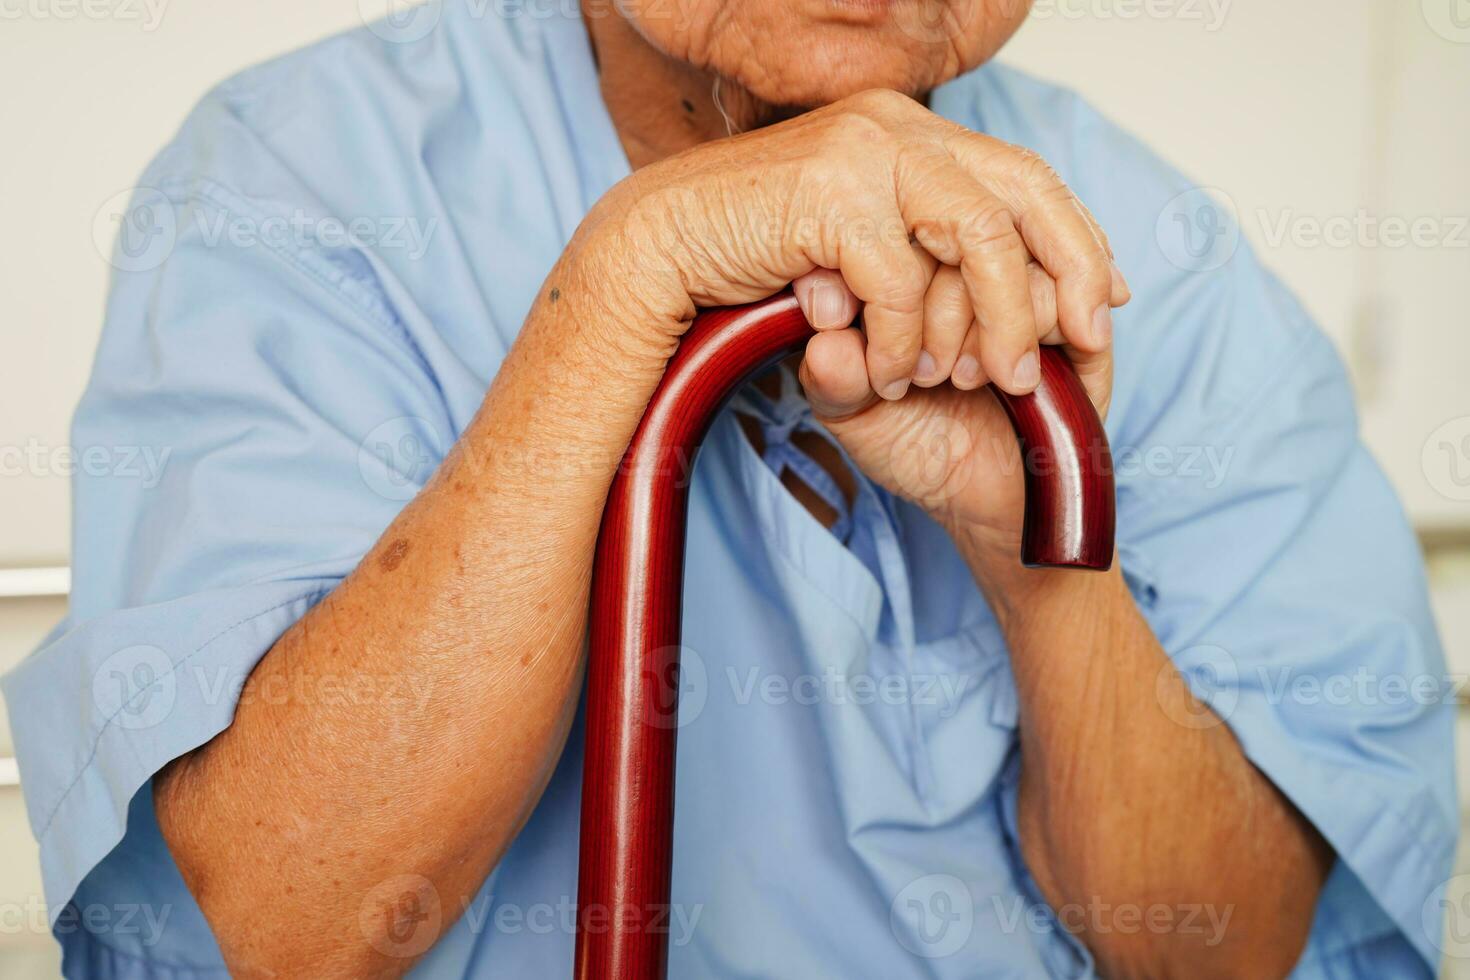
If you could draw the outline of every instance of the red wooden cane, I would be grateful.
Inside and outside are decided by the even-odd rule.
[[[703,312],[686,333],[645,413],[608,495],[596,554],[592,595],[575,973],[582,980],[656,980],[665,976],[670,897],[681,599],[688,479],[693,457],[718,410],[740,383],[759,370],[799,349],[813,333],[789,290],[758,304]],[[1018,434],[1025,464],[1025,513],[1021,561],[1028,565],[1107,569],[1112,559],[1114,526],[1113,485],[1107,443],[1098,415],[1063,353],[1043,347],[1041,386],[1025,397],[997,393]]]

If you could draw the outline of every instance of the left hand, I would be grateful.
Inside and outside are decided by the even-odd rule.
[[[976,333],[970,301],[958,269],[936,265],[925,302],[925,334],[966,338],[953,349],[926,355],[908,393],[896,402],[879,398],[868,382],[863,331],[851,325],[861,306],[836,271],[818,269],[796,280],[793,288],[808,319],[820,331],[808,344],[798,375],[815,416],[836,438],[860,469],[883,488],[920,506],[966,546],[1008,557],[1012,563],[1020,543],[1024,498],[1022,463],[1014,432],[996,398],[976,390],[989,382],[970,348]],[[1112,391],[1111,343],[1064,336],[1058,325],[1055,282],[1033,263],[1032,296],[1040,343],[1063,345],[1100,415],[1105,416]],[[1116,275],[1124,301],[1128,289]]]

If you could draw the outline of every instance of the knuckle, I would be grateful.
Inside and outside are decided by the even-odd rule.
[[[958,296],[948,295],[927,306],[925,313],[925,329],[940,337],[953,337],[957,340],[962,331],[967,328],[974,316],[967,299]]]
[[[1012,164],[1016,176],[1027,186],[1040,189],[1066,188],[1058,173],[1040,154],[1028,148],[1018,146],[1013,148]]]
[[[1105,248],[1095,237],[1088,236],[1085,240],[1073,243],[1071,247],[1064,250],[1063,267],[1058,271],[1072,284],[1089,292],[1111,292],[1111,260]]]
[[[868,350],[868,359],[870,371],[880,375],[906,373],[918,358],[922,339],[911,332],[886,338],[880,343],[870,343]]]
[[[921,311],[929,283],[929,279],[924,270],[918,263],[903,263],[900,268],[894,269],[886,279],[879,302],[888,307],[907,313],[915,313]]]
[[[918,105],[912,98],[890,89],[872,88],[855,94],[844,100],[844,104],[850,105],[862,113],[872,115],[882,115],[910,111]]]
[[[1105,263],[1093,260],[1088,262],[1084,270],[1077,278],[1077,284],[1079,289],[1086,297],[1101,302],[1111,294],[1111,275]]]
[[[826,147],[840,154],[850,154],[858,147],[863,152],[871,152],[874,147],[886,145],[892,140],[892,134],[880,121],[859,111],[847,110],[836,115],[827,135]]]
[[[1014,214],[999,202],[989,201],[962,218],[958,228],[961,245],[967,254],[991,254],[1026,248],[1018,230]]]

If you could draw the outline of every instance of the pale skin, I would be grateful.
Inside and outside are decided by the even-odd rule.
[[[606,101],[636,173],[596,205],[550,274],[475,418],[441,468],[340,586],[279,639],[254,670],[231,728],[169,766],[153,783],[160,828],[234,975],[401,975],[467,904],[530,815],[560,755],[581,688],[591,559],[601,507],[616,463],[680,335],[699,306],[757,300],[792,282],[817,334],[799,366],[812,407],[868,477],[925,508],[950,533],[1004,630],[1021,699],[1021,843],[1029,867],[1051,905],[1212,905],[1230,920],[1221,942],[1206,948],[1210,932],[1079,928],[1107,976],[1284,975],[1300,954],[1333,852],[1179,682],[1167,656],[1134,605],[1117,566],[1107,574],[1023,570],[1017,563],[1022,491],[1014,441],[984,383],[1029,391],[1037,342],[1064,344],[1101,411],[1111,389],[1111,309],[1128,302],[1128,288],[1094,219],[1036,156],[943,122],[921,106],[925,91],[992,56],[1024,17],[1025,5],[999,0],[899,0],[895,3],[680,0],[660,6],[587,9]],[[399,678],[411,673],[430,697],[348,705],[309,693],[343,677]],[[441,929],[405,945],[384,882],[406,875],[443,911]],[[936,444],[948,447],[935,467],[905,463]],[[717,74],[735,140],[710,96]]]

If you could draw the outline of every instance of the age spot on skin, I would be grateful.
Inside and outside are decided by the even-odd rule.
[[[392,572],[399,566],[409,549],[409,540],[402,538],[397,538],[378,559],[379,569],[384,572]]]

